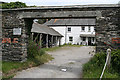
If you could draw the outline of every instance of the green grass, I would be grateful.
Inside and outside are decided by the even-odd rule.
[[[92,58],[91,59],[88,63],[84,64],[83,69],[83,78],[100,78],[102,72],[105,62],[106,58],[106,54],[104,53],[100,53],[102,54],[97,54]],[[120,74],[116,71],[114,69],[112,66],[112,60],[111,63],[111,67],[108,69],[107,67],[104,73],[103,78],[120,78]]]
[[[19,71],[32,67],[40,65],[53,59],[53,57],[51,55],[47,54],[43,54],[43,55],[39,57],[39,62],[40,60],[39,64],[37,61],[30,59],[32,60],[28,60],[25,62],[13,62],[3,61],[2,64],[3,78],[12,78],[15,74],[18,70]]]
[[[61,45],[60,47],[56,47],[48,48],[43,48],[43,50],[48,51],[53,51],[57,50],[61,48]]]
[[[48,51],[54,51],[62,48],[63,47],[81,47],[83,45],[73,45],[67,44],[69,45],[66,44],[64,45],[62,45],[57,47],[47,48],[43,48],[43,50]]]
[[[65,46],[76,47],[81,47],[83,45],[62,45]]]
[[[97,66],[94,65],[94,66],[90,63],[86,63],[84,66],[83,77],[86,78],[100,78],[101,72],[102,74],[103,67]],[[113,74],[111,71],[107,70],[105,70],[105,72],[103,76],[103,78],[119,78],[119,74],[114,72]]]

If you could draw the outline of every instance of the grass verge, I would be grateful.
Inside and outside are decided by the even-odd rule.
[[[100,76],[102,72],[105,62],[106,58],[106,54],[104,53],[97,53],[97,55],[96,53],[92,59],[91,57],[91,59],[88,63],[84,64],[83,69],[83,78],[100,78]],[[120,51],[113,51],[111,55],[111,67],[108,69],[107,67],[104,73],[103,78],[116,78],[120,79],[120,74],[118,70],[117,72],[118,68],[116,71],[116,68],[120,66],[120,64],[119,65],[118,60],[120,62],[120,60],[117,59],[119,59],[120,55]],[[118,65],[117,66],[112,63],[118,63]],[[117,55],[117,57],[113,57],[116,55]],[[116,59],[117,62],[115,62]]]
[[[34,60],[31,59],[30,61],[29,59],[25,62],[13,62],[3,61],[2,64],[3,78],[4,79],[8,79],[13,77],[17,71],[25,70],[25,69],[37,66],[49,61],[53,59],[53,57],[51,55],[47,54],[43,54],[43,55],[39,57],[39,61],[41,62],[38,62]]]

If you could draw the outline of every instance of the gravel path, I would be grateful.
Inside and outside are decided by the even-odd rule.
[[[53,59],[53,60],[49,62],[44,64],[37,67],[29,68],[31,69],[23,70],[22,72],[18,72],[14,78],[81,78],[82,76],[82,65],[88,61],[92,56],[88,53],[91,52],[94,50],[94,47],[87,46],[83,46],[81,47],[63,47],[60,49],[52,52],[48,52],[48,54],[50,54],[56,59]]]

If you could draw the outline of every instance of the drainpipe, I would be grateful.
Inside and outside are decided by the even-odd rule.
[[[67,41],[67,25],[65,29],[65,45]],[[65,24],[66,25],[66,24]]]

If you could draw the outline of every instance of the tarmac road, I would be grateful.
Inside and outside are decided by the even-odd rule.
[[[88,46],[82,46],[80,47],[62,47],[61,49],[51,52],[47,52],[47,53],[52,55],[55,59],[53,59],[53,60],[49,62],[44,64],[37,67],[29,68],[31,69],[24,70],[20,72],[18,72],[14,78],[81,78],[82,76],[82,65],[87,62],[88,62],[91,57],[93,57],[88,53],[91,52],[94,50],[94,47]]]

